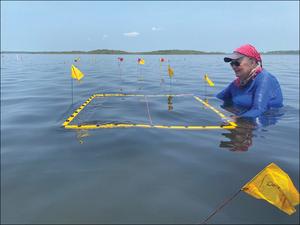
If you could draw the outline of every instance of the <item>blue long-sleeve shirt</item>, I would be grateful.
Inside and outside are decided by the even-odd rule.
[[[233,105],[243,109],[238,115],[242,117],[257,117],[261,115],[266,111],[271,108],[278,108],[283,106],[283,99],[281,89],[279,84],[276,78],[271,74],[264,69],[254,78],[254,79],[248,82],[245,86],[239,87],[233,82],[226,88],[215,96],[220,99],[221,99],[225,102],[229,102]]]

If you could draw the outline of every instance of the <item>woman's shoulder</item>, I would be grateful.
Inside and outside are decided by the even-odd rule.
[[[276,78],[276,74],[274,74],[265,69],[262,70],[262,71],[264,75],[267,75],[273,78]]]
[[[276,80],[276,77],[275,76],[265,69],[263,69],[258,75],[258,77],[257,75],[258,80]]]
[[[271,73],[264,69],[263,69],[260,74],[257,75],[256,80],[256,85],[267,87],[276,87],[280,86],[278,81],[276,77],[272,74]]]

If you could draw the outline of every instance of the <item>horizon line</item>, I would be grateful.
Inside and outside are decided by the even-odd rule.
[[[93,50],[63,50],[57,51],[49,50],[45,51],[41,50],[36,51],[24,50],[8,50],[0,51],[1,54],[6,53],[70,53],[78,54],[83,53],[98,54],[100,54],[96,52],[103,52],[107,51],[108,52],[104,54],[118,54],[116,53],[111,53],[114,52],[119,52],[119,54],[136,54],[166,52],[176,52],[176,51],[181,53],[186,52],[192,52],[202,54],[231,54],[232,52],[212,51],[195,50],[181,49],[170,49],[160,50],[140,51],[126,51],[122,50],[106,49],[95,49]],[[279,52],[277,53],[291,52],[296,53],[297,51],[299,55],[300,50],[299,49],[297,50],[274,50],[262,52],[260,52],[260,54],[269,53],[274,53]]]

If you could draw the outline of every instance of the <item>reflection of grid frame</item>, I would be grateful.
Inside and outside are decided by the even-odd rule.
[[[196,125],[192,126],[174,125],[169,126],[165,125],[161,125],[139,124],[115,123],[101,124],[70,125],[71,121],[96,97],[144,97],[148,97],[179,96],[185,96],[180,94],[176,95],[170,95],[166,94],[162,95],[153,95],[131,94],[116,94],[94,94],[89,98],[77,109],[73,113],[62,125],[65,129],[93,129],[116,128],[148,128],[171,129],[187,129],[191,130],[214,129],[235,129],[237,126],[237,124],[231,121],[224,115],[219,111],[209,104],[197,96],[193,96],[197,100],[220,116],[219,117],[228,124],[216,126],[209,126],[211,125],[205,126],[201,125],[201,126]]]

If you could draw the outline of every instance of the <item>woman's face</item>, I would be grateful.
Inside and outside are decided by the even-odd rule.
[[[253,68],[255,68],[256,65],[254,61],[245,56],[242,57],[231,61],[230,64],[236,75],[238,77],[242,80],[246,79],[249,75]]]

